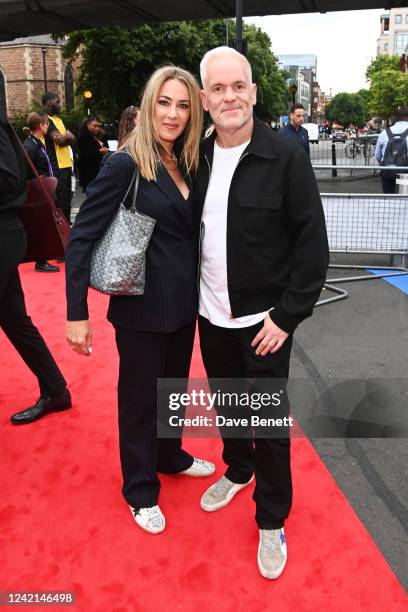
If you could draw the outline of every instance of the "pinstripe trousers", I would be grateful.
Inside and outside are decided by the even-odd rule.
[[[155,506],[158,502],[160,483],[156,472],[175,473],[188,469],[193,464],[193,457],[181,448],[181,439],[157,439],[157,378],[188,378],[195,330],[195,321],[172,333],[146,332],[115,326],[116,341],[120,359],[118,391],[118,414],[120,455],[123,478],[123,494],[128,504],[135,508]]]

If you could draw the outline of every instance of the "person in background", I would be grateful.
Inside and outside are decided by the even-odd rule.
[[[59,116],[61,110],[59,98],[57,94],[50,92],[46,92],[42,97],[43,111],[48,115],[49,121],[49,128],[45,140],[47,152],[52,164],[54,175],[58,179],[58,183],[56,193],[56,206],[61,209],[68,221],[70,223],[71,210],[72,188],[71,179],[73,166],[69,147],[75,144],[75,137],[70,131],[66,129],[62,120]]]
[[[111,296],[108,317],[115,329],[116,342],[120,360],[118,388],[119,442],[123,481],[122,491],[135,522],[143,529],[155,535],[165,529],[165,519],[158,504],[160,485],[158,472],[199,477],[209,476],[216,470],[212,463],[195,458],[183,449],[179,438],[157,439],[157,378],[188,378],[196,324],[197,304],[197,240],[194,232],[191,177],[197,169],[202,123],[202,111],[198,84],[190,73],[174,66],[166,66],[153,73],[146,86],[141,104],[139,129],[133,129],[120,150],[107,156],[97,177],[88,187],[86,200],[81,207],[73,227],[66,258],[68,320],[67,327],[67,341],[74,352],[90,357],[92,348],[92,332],[88,318],[87,295],[93,246],[103,235],[130,188],[125,205],[132,201],[137,169],[141,176],[136,204],[138,211],[155,219],[156,223],[147,252],[144,294],[136,296]]]
[[[81,126],[77,142],[78,154],[78,165],[79,183],[84,192],[88,185],[98,174],[103,156],[110,152],[105,139],[101,124],[95,116],[85,118]]]
[[[26,161],[18,141],[6,117],[0,109],[0,327],[18,352],[28,367],[37,378],[40,390],[40,397],[33,406],[11,416],[12,423],[18,425],[30,423],[39,419],[52,412],[58,412],[71,408],[71,397],[64,378],[42,337],[27,313],[24,295],[18,271],[18,266],[24,258],[27,246],[27,238],[25,229],[19,217],[19,212],[25,203],[27,194],[26,190],[27,176]]]
[[[306,152],[310,157],[309,136],[307,130],[301,126],[304,123],[305,111],[303,104],[293,104],[289,110],[289,122],[286,126],[282,127],[278,134],[296,141]]]
[[[139,118],[140,108],[132,105],[124,109],[121,116],[119,123],[118,136],[118,147],[122,146],[126,139],[136,126],[138,122]]]
[[[380,165],[386,165],[391,164],[399,166],[406,164],[408,169],[408,159],[407,155],[408,147],[408,107],[402,107],[395,113],[395,122],[392,127],[384,130],[379,135],[376,146],[375,157]],[[382,188],[384,194],[392,194],[396,193],[396,184],[397,174],[404,171],[381,170],[381,176]],[[395,151],[394,156],[390,150],[390,139],[392,139],[393,147]],[[397,147],[401,149],[401,153],[398,155]],[[405,144],[400,140],[405,138]],[[396,140],[393,135],[397,135]]]
[[[26,119],[27,126],[23,131],[29,134],[24,142],[24,146],[30,159],[40,176],[50,177],[54,176],[51,161],[47,153],[45,145],[45,139],[49,126],[49,120],[47,114],[40,112],[31,112]],[[47,262],[47,260],[40,260],[35,263],[35,272],[46,272],[48,273],[59,272],[60,268]],[[29,178],[35,178],[29,168]]]

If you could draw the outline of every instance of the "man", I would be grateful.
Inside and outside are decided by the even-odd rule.
[[[51,412],[64,410],[71,408],[71,398],[64,379],[43,339],[27,314],[23,292],[17,267],[24,257],[27,245],[26,233],[18,214],[26,199],[26,163],[19,144],[5,116],[0,109],[0,326],[28,366],[38,379],[40,390],[40,398],[33,406],[12,416],[11,420],[15,425],[29,423],[41,418]]]
[[[256,100],[256,85],[252,83],[251,68],[246,58],[231,48],[221,47],[206,53],[201,64],[202,94],[203,108],[210,113],[215,128],[213,134],[203,141],[197,184],[197,225],[201,224],[201,264],[199,326],[202,356],[209,379],[287,379],[293,332],[298,324],[311,314],[324,282],[328,259],[328,250],[323,211],[312,168],[305,152],[293,142],[282,138],[252,115]],[[228,504],[239,490],[248,485],[255,474],[256,521],[260,531],[258,566],[262,576],[277,579],[287,562],[284,523],[291,506],[290,440],[288,436],[283,438],[231,438],[223,436],[224,449],[223,458],[228,467],[225,475],[207,490],[200,503],[205,511],[215,511]]]
[[[309,136],[307,130],[303,127],[305,112],[303,105],[299,104],[293,104],[289,110],[289,122],[286,126],[282,127],[279,133],[283,136],[294,140],[300,144],[306,152],[310,157]]]
[[[401,107],[395,114],[396,121],[391,128],[387,128],[381,132],[378,138],[375,153],[375,157],[379,164],[383,166],[387,166],[391,165],[398,166],[407,166],[408,172],[408,107]],[[396,184],[397,174],[403,171],[382,170],[381,175],[382,188],[384,194],[392,194],[396,193]]]
[[[51,92],[46,92],[42,97],[43,110],[48,115],[50,123],[48,131],[45,137],[47,152],[51,160],[53,166],[54,176],[58,178],[58,183],[56,193],[56,204],[62,211],[70,223],[72,191],[71,187],[72,167],[73,167],[70,148],[75,142],[75,137],[70,131],[66,129],[62,120],[58,115],[61,109],[58,95]]]

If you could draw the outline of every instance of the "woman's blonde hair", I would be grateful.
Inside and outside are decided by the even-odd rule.
[[[168,80],[176,79],[184,83],[188,90],[190,98],[190,118],[181,137],[183,144],[181,160],[188,173],[197,169],[199,156],[199,144],[202,132],[203,114],[200,99],[199,86],[193,75],[184,69],[171,65],[167,65],[155,71],[146,84],[140,107],[140,112],[136,129],[131,133],[121,148],[126,148],[137,164],[141,174],[146,180],[156,180],[158,166],[161,162],[160,149],[153,123],[153,118],[155,107],[161,87]]]

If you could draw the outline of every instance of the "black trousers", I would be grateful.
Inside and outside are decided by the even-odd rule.
[[[72,191],[71,182],[72,172],[72,168],[63,168],[65,169],[60,169],[55,172],[55,175],[58,180],[56,191],[56,206],[61,209],[68,221],[70,222],[71,209]]]
[[[123,478],[123,494],[128,504],[136,508],[153,506],[157,504],[160,488],[157,472],[168,473],[176,473],[191,467],[194,458],[181,448],[181,439],[157,439],[157,378],[188,378],[196,323],[192,323],[172,333],[143,332],[115,326],[116,341],[120,359],[118,391],[118,412],[120,455]]]
[[[382,188],[384,194],[395,194],[396,192],[396,175],[392,176],[393,175],[381,174],[381,178]]]
[[[23,292],[18,271],[18,265],[23,259],[27,245],[25,229],[18,217],[2,218],[0,215],[0,326],[27,365],[33,373],[37,377],[42,397],[55,397],[61,395],[66,390],[66,382],[42,337],[27,314]]]
[[[226,437],[221,427],[224,447],[223,459],[227,466],[225,476],[235,483],[245,483],[255,472],[256,484],[254,494],[256,505],[256,521],[260,529],[276,529],[282,527],[291,507],[292,501],[292,485],[290,463],[290,436],[279,438],[264,438],[256,436],[237,438]],[[289,372],[289,365],[292,342],[291,335],[285,342],[281,349],[276,353],[258,357],[250,344],[263,325],[263,322],[251,327],[236,329],[225,328],[213,325],[206,319],[200,316],[199,321],[200,343],[204,365],[209,378],[261,379],[280,379],[286,382]],[[281,407],[279,416],[290,414],[287,402]]]

